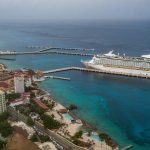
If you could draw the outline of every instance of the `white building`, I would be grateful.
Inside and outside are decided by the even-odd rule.
[[[25,83],[27,87],[31,86],[32,85],[32,81],[31,77],[26,77],[25,79]]]
[[[6,111],[6,105],[5,92],[4,92],[0,90],[0,113],[1,113],[5,111]]]
[[[29,99],[23,100],[24,99],[19,99],[17,100],[16,100],[10,103],[10,106],[13,107],[20,105],[26,104],[30,102]]]
[[[24,93],[25,89],[25,85],[24,82],[25,84],[24,77],[25,76],[18,75],[14,77],[14,83],[15,93]]]

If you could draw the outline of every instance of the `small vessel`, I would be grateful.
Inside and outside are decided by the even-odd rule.
[[[134,147],[132,146],[134,145],[129,145],[125,147],[120,150],[128,150]]]
[[[91,48],[86,48],[82,50],[87,50],[88,51],[89,50],[94,51],[96,49],[93,48],[89,49]]]
[[[1,60],[5,60],[12,61],[16,61],[16,59],[14,58],[4,58],[0,57]]]

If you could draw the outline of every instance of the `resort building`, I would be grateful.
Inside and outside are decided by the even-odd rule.
[[[0,113],[1,113],[5,111],[6,111],[6,105],[5,92],[4,92],[0,90]]]
[[[43,103],[40,99],[36,98],[35,97],[34,101],[41,109],[46,110],[48,109],[47,105]]]
[[[30,93],[22,93],[20,98],[16,99],[9,104],[11,107],[16,107],[14,106],[22,105],[30,103]]]
[[[24,76],[20,75],[15,75],[14,79],[14,83],[15,93],[24,93],[25,89],[25,88],[24,85],[25,87],[24,80]]]

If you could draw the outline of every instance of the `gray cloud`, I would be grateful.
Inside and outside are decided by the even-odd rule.
[[[15,19],[24,20],[48,20],[53,19],[57,20],[64,19],[118,19],[150,19],[150,0],[0,0],[0,19],[3,20],[17,20]]]

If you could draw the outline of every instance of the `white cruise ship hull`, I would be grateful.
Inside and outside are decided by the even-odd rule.
[[[112,72],[113,74],[117,73],[115,74],[127,74],[125,75],[129,74],[137,76],[145,76],[150,77],[150,71],[139,70],[133,69],[119,68],[111,66],[113,67],[107,67],[103,65],[97,64],[99,65],[94,64],[90,61],[81,61],[85,66],[87,68],[92,69],[101,70],[105,72]]]

